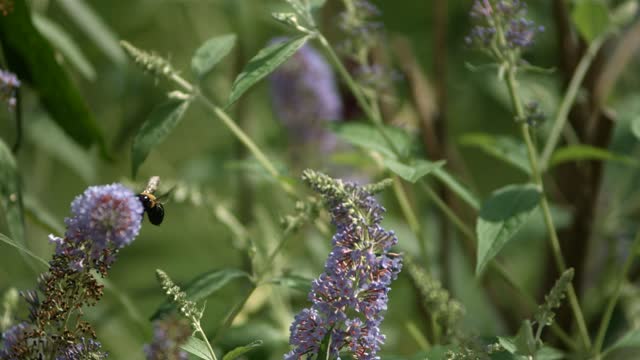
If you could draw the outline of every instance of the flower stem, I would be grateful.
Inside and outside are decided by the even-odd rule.
[[[593,347],[594,353],[599,354],[602,348],[606,331],[609,325],[613,312],[621,293],[622,287],[628,275],[634,260],[640,249],[640,230],[635,238],[629,254],[624,264],[613,293],[608,303],[601,321]]]
[[[426,238],[422,227],[418,218],[412,209],[410,202],[404,189],[401,181],[397,176],[393,176],[393,188],[401,209],[406,219],[410,229],[416,234],[422,255],[425,262],[429,260],[429,254],[426,242]]]
[[[552,128],[548,136],[548,139],[543,149],[540,162],[543,172],[548,168],[549,160],[559,141],[560,135],[568,119],[569,112],[576,99],[579,90],[589,68],[605,40],[605,36],[600,36],[592,41],[587,50],[577,66],[555,117]]]
[[[554,259],[557,268],[560,273],[566,271],[566,265],[561,250],[559,241],[552,217],[548,201],[544,190],[544,186],[540,170],[538,165],[537,152],[529,131],[529,126],[525,120],[525,112],[517,91],[516,66],[510,63],[505,80],[516,116],[517,121],[521,121],[521,133],[526,145],[531,169],[532,179],[539,188],[542,194],[541,199],[541,207],[543,214],[545,224],[548,232]],[[571,309],[574,314],[583,343],[586,348],[591,348],[591,342],[584,317],[574,289],[573,284],[569,284],[567,293]]]
[[[196,332],[200,334],[208,349],[210,354],[211,354],[213,360],[217,360],[216,354],[215,353],[208,339],[207,338],[206,334],[202,328],[199,321],[196,317],[192,317],[192,322],[195,328]]]

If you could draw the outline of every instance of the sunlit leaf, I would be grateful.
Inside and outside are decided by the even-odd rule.
[[[219,290],[228,283],[235,279],[242,278],[249,279],[250,275],[243,271],[236,269],[220,269],[200,274],[184,286],[180,286],[187,295],[188,300],[196,302],[204,299],[210,296]],[[152,319],[156,319],[176,308],[173,302],[166,300],[152,316]]]
[[[293,274],[289,274],[279,277],[268,280],[270,284],[271,283],[286,287],[297,290],[301,292],[306,293],[310,290],[313,279]]]
[[[188,339],[187,343],[181,346],[181,348],[189,353],[194,355],[201,359],[208,360],[214,360],[211,355],[205,342],[199,339],[192,336]]]
[[[551,157],[549,164],[549,168],[563,163],[576,161],[589,160],[596,160],[616,162],[632,166],[638,166],[639,164],[634,158],[613,153],[605,149],[586,145],[569,145],[555,151]]]
[[[215,65],[231,51],[235,44],[237,35],[231,34],[224,35],[215,37],[208,40],[197,49],[191,61],[191,67],[192,71],[196,77],[204,77],[208,72],[212,70]]]
[[[237,347],[225,354],[222,360],[234,360],[241,356],[258,347],[262,346],[263,342],[261,340],[257,340],[247,345]]]
[[[83,76],[89,80],[94,80],[97,75],[93,66],[85,56],[81,49],[76,44],[69,34],[59,25],[48,18],[35,13],[33,16],[33,22],[35,26],[40,32],[55,48],[61,52],[65,59],[77,69]]]
[[[420,159],[414,161],[409,165],[400,162],[393,159],[386,158],[382,161],[386,167],[394,173],[404,179],[412,183],[415,183],[423,177],[441,167],[445,165],[445,161],[432,162]]]
[[[388,142],[376,127],[372,124],[360,122],[348,122],[344,123],[331,124],[330,129],[341,139],[353,145],[381,153],[386,158],[396,159],[397,155],[390,147]],[[399,128],[391,126],[383,126],[386,135],[394,145],[402,157],[409,155],[412,144],[412,139],[405,131]]]
[[[578,0],[575,3],[572,13],[572,19],[577,28],[580,33],[589,43],[607,31],[610,24],[610,17],[609,10],[604,0]]]
[[[155,108],[146,120],[136,135],[132,144],[132,171],[134,178],[139,168],[153,148],[166,139],[179,123],[183,116],[189,105],[189,101],[178,99],[172,99],[167,102]]]
[[[464,135],[460,140],[461,145],[476,147],[488,154],[511,165],[517,169],[522,171],[527,174],[531,174],[527,155],[527,150],[524,144],[512,138],[505,136],[497,136],[481,133]]]
[[[86,147],[98,143],[105,151],[102,135],[97,123],[90,112],[80,93],[74,85],[66,72],[57,61],[53,49],[33,25],[30,12],[24,0],[13,0],[14,10],[0,20],[0,42],[11,71],[15,72],[21,80],[31,85],[38,93],[43,104],[55,122],[81,146]]]
[[[118,38],[89,5],[83,0],[57,0],[55,3],[61,6],[76,24],[103,52],[106,55],[116,64],[124,64],[126,59],[125,55],[119,43]]]
[[[502,188],[492,193],[491,197],[484,202],[480,211],[476,226],[476,232],[478,239],[478,245],[476,269],[476,275],[480,275],[486,266],[499,252],[526,222],[538,205],[542,194],[536,186],[530,185],[510,185]]]
[[[25,246],[24,229],[24,221],[19,176],[16,162],[10,150],[1,138],[0,141],[0,200],[11,236],[19,244]]]
[[[308,35],[288,40],[271,45],[259,51],[257,55],[252,58],[235,80],[232,86],[230,97],[229,96],[227,107],[234,103],[247,91],[255,84],[272,72],[297,52],[312,36]]]

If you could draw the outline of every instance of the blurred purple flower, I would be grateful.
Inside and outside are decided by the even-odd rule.
[[[32,326],[25,322],[21,322],[7,329],[2,335],[2,339],[3,347],[0,351],[0,359],[7,360],[18,360],[22,358],[22,345],[26,336],[26,333],[32,329]]]
[[[145,345],[144,350],[147,360],[188,360],[188,354],[179,347],[186,342],[191,334],[189,324],[186,320],[172,317],[153,322],[154,333],[152,343]]]
[[[56,244],[56,254],[69,256],[69,267],[73,270],[78,271],[88,265],[102,263],[109,266],[113,261],[113,252],[131,243],[139,233],[143,211],[143,206],[131,190],[120,184],[110,184],[112,185],[94,186],[90,187],[81,195],[75,198],[71,205],[72,217],[65,219],[67,230],[64,239],[50,236],[51,241]]]
[[[0,70],[0,99],[7,102],[9,110],[14,110],[16,106],[16,93],[21,84],[16,75],[8,71]]]
[[[335,137],[325,129],[323,123],[327,121],[341,120],[343,116],[343,106],[333,70],[319,52],[309,45],[305,45],[291,58],[269,76],[273,107],[277,116],[289,131],[294,142],[303,144],[311,142],[320,146],[325,151],[331,150],[336,145]],[[271,41],[271,43],[277,43],[285,40],[280,37]]]
[[[544,27],[536,25],[533,21],[526,19],[527,11],[527,5],[524,1],[518,0],[475,0],[470,13],[471,18],[478,24],[471,30],[471,34],[465,38],[467,44],[489,49],[490,45],[495,42],[496,48],[499,52],[510,50],[515,50],[524,49],[532,45],[535,37],[536,33],[544,31]],[[502,33],[503,39],[495,38]]]
[[[288,360],[295,360],[317,354],[324,339],[329,335],[331,339],[329,351],[332,357],[338,357],[341,350],[349,350],[354,358],[367,360],[378,359],[377,353],[386,338],[379,329],[387,304],[391,281],[396,279],[402,265],[400,255],[389,253],[390,248],[398,242],[394,232],[384,230],[380,224],[384,210],[367,190],[354,184],[331,179],[324,175],[306,172],[305,179],[318,192],[324,197],[337,232],[332,241],[333,247],[325,264],[324,272],[312,284],[312,289],[308,296],[313,306],[301,311],[296,317],[290,328],[290,344],[294,347],[284,358]]]
[[[56,356],[56,360],[69,360],[88,359],[97,360],[106,359],[109,355],[106,353],[101,351],[101,344],[97,341],[92,339],[80,338],[77,343],[71,345],[62,351],[62,353]]]

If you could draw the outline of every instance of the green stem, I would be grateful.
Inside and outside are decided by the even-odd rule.
[[[580,61],[573,75],[563,99],[559,107],[546,143],[542,153],[540,163],[543,170],[547,169],[550,158],[558,143],[562,132],[568,119],[569,112],[575,101],[581,85],[589,68],[596,56],[605,40],[606,36],[600,36],[591,42],[586,52]]]
[[[416,236],[425,262],[430,259],[424,233],[421,225],[416,215],[413,211],[410,203],[401,181],[397,176],[392,176],[393,184],[393,188],[401,209],[406,219],[411,230]]]
[[[640,249],[640,230],[636,235],[629,255],[626,260],[612,296],[609,300],[600,324],[593,348],[595,354],[599,354],[602,348],[607,329],[613,313],[613,311],[621,294],[622,287],[628,275],[634,260]]]
[[[379,114],[376,113],[363,92],[355,80],[348,71],[330,44],[323,35],[318,33],[317,36],[318,40],[327,52],[331,60],[349,89],[356,99],[358,104],[365,114],[372,122],[394,153],[400,157],[400,151],[386,132]]]
[[[469,245],[475,252],[477,240],[473,230],[466,225],[426,183],[420,182],[422,188],[434,203],[457,228],[467,239]],[[520,294],[530,308],[535,309],[537,304],[533,297],[527,293],[511,275],[511,273],[500,263],[495,261],[490,263],[489,269],[496,273],[501,279],[515,291]],[[573,349],[577,348],[575,343],[567,333],[554,323],[551,326],[552,331],[566,344]]]
[[[208,98],[203,95],[190,83],[177,74],[172,74],[170,78],[187,92],[193,95],[219,118],[224,124],[236,137],[243,145],[245,145],[262,166],[278,183],[283,190],[288,194],[292,196],[296,196],[296,191],[289,183],[284,180],[279,172],[271,161],[253,141],[233,120],[225,111],[211,102]]]
[[[562,254],[558,237],[554,226],[548,201],[545,194],[543,180],[539,169],[536,150],[529,132],[528,125],[525,120],[526,115],[517,91],[516,70],[515,65],[510,65],[507,71],[507,76],[505,80],[507,85],[517,121],[521,121],[521,133],[527,147],[528,156],[532,174],[532,179],[539,188],[542,194],[541,199],[541,207],[543,214],[545,224],[548,232],[552,250],[557,269],[561,273],[566,270],[566,264]],[[567,292],[570,305],[578,326],[581,337],[586,348],[591,348],[591,342],[584,317],[574,289],[573,284],[570,284]]]
[[[207,338],[206,334],[202,328],[198,319],[194,317],[193,319],[192,317],[192,323],[194,324],[196,332],[200,334],[208,349],[210,354],[211,354],[213,360],[217,360],[216,354],[215,353],[211,345],[211,344]]]

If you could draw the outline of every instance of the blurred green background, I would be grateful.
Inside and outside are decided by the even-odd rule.
[[[17,156],[26,202],[59,225],[68,214],[70,202],[89,185],[121,181],[142,190],[148,176],[159,175],[163,181],[163,191],[176,184],[172,200],[166,204],[166,220],[159,228],[146,223],[134,244],[121,252],[108,278],[117,289],[108,291],[102,303],[87,312],[102,342],[115,359],[142,359],[142,344],[150,339],[150,323],[144,324],[164,299],[153,272],[160,267],[181,284],[208,270],[246,266],[246,256],[238,247],[243,244],[224,222],[225,210],[245,224],[249,236],[262,254],[273,247],[280,237],[279,218],[292,212],[295,205],[260,170],[226,128],[199,105],[192,106],[176,130],[145,161],[135,181],[131,177],[130,147],[133,136],[152,109],[165,100],[173,85],[143,73],[113,43],[120,38],[168,58],[187,78],[192,52],[209,37],[234,32],[239,38],[235,50],[201,84],[204,93],[220,103],[228,96],[231,83],[246,62],[273,37],[285,34],[286,29],[271,19],[270,13],[284,7],[283,2],[272,0],[174,0],[88,1],[84,2],[106,27],[102,28],[72,1],[32,0],[32,12],[60,27],[84,55],[96,76],[88,76],[59,54],[103,131],[114,160],[106,161],[96,150],[86,151],[77,146],[50,120],[27,85],[23,92],[24,142]],[[428,79],[433,79],[436,59],[446,50],[446,71],[448,143],[458,147],[467,171],[466,179],[482,198],[504,184],[527,181],[525,175],[473,148],[458,146],[461,134],[480,132],[515,135],[508,99],[492,70],[471,72],[465,64],[483,65],[484,58],[464,45],[464,37],[470,29],[468,10],[472,1],[448,1],[446,49],[438,49],[435,43],[433,1],[377,1],[386,33],[384,48],[397,68],[393,42],[405,37]],[[254,294],[229,333],[218,342],[223,349],[262,338],[267,344],[253,355],[255,359],[278,359],[287,351],[288,327],[294,313],[306,306],[306,293],[278,287],[264,287]],[[290,164],[288,133],[272,112],[267,86],[261,83],[229,112],[265,151],[297,177],[306,164],[316,164],[318,159],[303,159],[301,164]],[[479,290],[470,263],[453,241],[451,266],[452,292],[467,306],[466,327],[475,334],[503,334],[508,330]],[[404,275],[393,286],[389,308],[383,328],[388,337],[383,353],[410,356],[420,349],[407,326],[422,326],[415,293]],[[543,260],[544,236],[541,219],[535,218],[503,252],[505,263],[526,286],[535,287],[541,274],[532,269]],[[279,269],[312,278],[320,273],[331,242],[309,227],[298,233],[276,262]],[[532,2],[530,16],[546,27],[527,59],[539,67],[554,68],[558,58],[548,2]],[[34,288],[36,275],[13,248],[0,244],[0,293],[11,287]],[[236,280],[208,299],[204,325],[212,333],[249,285]],[[555,74],[532,74],[523,79],[523,86],[539,98],[545,112],[552,113],[558,102],[561,82]],[[380,198],[389,212],[384,224],[399,233],[399,251],[418,255],[419,247],[393,197],[388,194]],[[429,203],[416,190],[411,197],[428,234],[430,252],[437,255],[439,224]],[[29,248],[46,260],[52,249],[46,238],[51,229],[41,225],[32,212],[27,218],[26,238]],[[410,109],[406,77],[395,82],[396,124],[415,132],[415,116]],[[621,95],[612,98],[611,105],[633,115],[639,76],[626,76],[620,81]],[[340,1],[328,0],[320,21],[331,41],[340,39],[335,27]],[[369,158],[354,151],[357,163],[352,172],[377,181],[382,177]],[[10,113],[0,110],[0,137],[9,144],[16,142],[16,126]],[[558,206],[558,224],[567,223],[567,211]],[[626,150],[631,140],[623,133],[618,144]],[[629,74],[638,75],[638,61],[631,62]],[[423,261],[436,268],[438,257]],[[7,233],[6,224],[0,219],[0,232]]]

